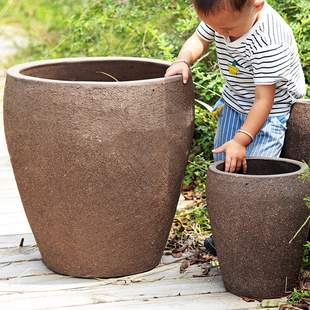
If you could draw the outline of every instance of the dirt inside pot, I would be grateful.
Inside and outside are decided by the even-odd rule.
[[[255,159],[247,158],[247,170],[246,175],[270,175],[285,174],[295,172],[299,170],[300,166],[296,164],[288,162],[282,161],[277,161],[270,159],[271,160],[265,159]],[[216,166],[216,169],[224,172],[225,164],[226,163],[221,163]],[[244,175],[242,171],[238,173]]]
[[[163,77],[169,65],[154,63],[148,61],[128,60],[124,59],[122,60],[89,61],[77,62],[66,62],[54,63],[43,65],[34,66],[23,70],[20,73],[24,75],[29,76],[46,79],[69,81],[76,81],[117,82],[109,77],[112,76],[119,81],[130,81],[151,79]],[[98,74],[98,72],[104,72],[108,74]]]

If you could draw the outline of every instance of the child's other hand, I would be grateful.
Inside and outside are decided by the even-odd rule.
[[[229,173],[238,172],[242,169],[243,173],[246,173],[247,169],[246,156],[246,147],[240,144],[236,141],[235,140],[231,140],[224,144],[220,147],[212,151],[212,152],[217,154],[220,153],[225,152],[226,154],[225,165],[225,172],[231,172]]]
[[[174,63],[171,67],[168,68],[166,72],[165,77],[173,76],[176,75],[181,74],[183,78],[183,83],[186,84],[188,80],[189,76],[189,69],[187,64],[183,62],[176,62],[178,63]]]

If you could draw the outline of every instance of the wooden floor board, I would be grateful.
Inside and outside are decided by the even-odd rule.
[[[144,309],[153,310],[172,309],[189,309],[202,310],[209,309],[215,310],[232,309],[238,310],[247,309],[257,309],[257,305],[254,303],[249,304],[244,302],[241,306],[239,298],[228,293],[204,294],[185,296],[180,295],[176,296],[172,296],[151,298],[139,295],[139,298],[135,298],[137,295],[132,295],[130,300],[121,300],[121,291],[118,299],[115,294],[109,295],[101,292],[96,295],[88,294],[75,296],[77,295],[69,293],[65,295],[56,297],[47,295],[40,298],[36,298],[29,295],[22,302],[23,307],[22,310],[60,309],[88,310],[105,309],[126,309],[135,310]],[[7,295],[5,300],[0,302],[4,309],[17,309],[21,302],[12,295]],[[140,294],[137,290],[135,294]]]
[[[23,241],[23,245],[26,246],[31,246],[36,244],[34,237],[32,233],[21,233],[23,234],[19,234],[5,235],[6,234],[0,235],[0,249],[11,248],[19,247],[20,243],[21,245],[21,240],[24,239]]]
[[[62,309],[71,310],[94,310],[103,309],[101,310],[109,309],[113,310],[117,309],[128,310],[141,310],[145,309],[152,310],[190,310],[188,309],[203,310],[209,309],[216,310],[220,310],[227,309],[234,310],[257,309],[257,305],[254,303],[251,304],[247,303],[240,305],[239,298],[227,293],[219,293],[221,294],[204,295],[204,294],[188,296],[172,296],[154,299],[142,299],[123,302],[103,303],[98,302],[94,304],[79,306],[54,308],[58,310]]]

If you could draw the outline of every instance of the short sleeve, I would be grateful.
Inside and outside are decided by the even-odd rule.
[[[256,50],[252,55],[251,60],[253,68],[254,84],[257,85],[269,85],[278,83],[284,81],[290,81],[292,77],[291,76],[291,66],[292,60],[290,56],[290,52],[288,48],[281,46],[273,45],[275,46],[265,46]]]
[[[197,26],[196,32],[202,39],[210,42],[213,41],[213,40],[215,36],[215,32],[210,26],[203,22],[201,22],[198,27]]]

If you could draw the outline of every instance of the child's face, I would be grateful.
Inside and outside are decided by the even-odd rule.
[[[244,8],[241,12],[235,10],[227,9],[220,12],[215,15],[208,14],[207,16],[203,13],[197,12],[198,17],[221,35],[228,36],[233,40],[235,40],[239,38],[249,31],[258,19],[261,9],[257,9],[259,8],[253,4],[253,6],[248,7]]]

